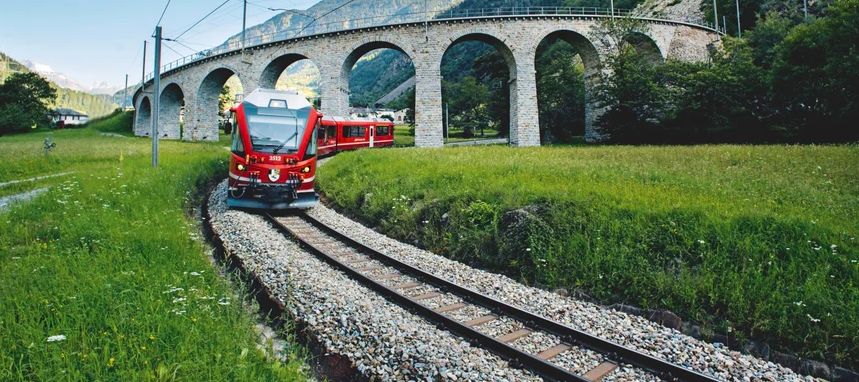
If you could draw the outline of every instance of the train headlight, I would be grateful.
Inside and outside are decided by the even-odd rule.
[[[301,169],[301,173],[305,173],[305,174],[310,172],[310,170],[311,170],[309,166],[306,166]]]
[[[280,171],[277,169],[271,169],[268,175],[270,180],[273,182],[276,182],[280,177]]]
[[[236,166],[239,171],[245,171],[246,169],[246,168],[243,164],[239,163],[240,164],[236,164],[238,165]]]

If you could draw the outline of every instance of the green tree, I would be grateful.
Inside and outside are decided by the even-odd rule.
[[[746,35],[749,45],[752,49],[756,65],[768,68],[772,63],[775,56],[775,48],[785,37],[794,26],[799,22],[791,17],[785,16],[776,11],[772,11],[760,18],[754,30],[750,31]]]
[[[556,142],[572,142],[574,137],[584,135],[584,67],[575,48],[563,40],[549,41],[539,48],[536,59],[538,107],[541,133],[543,143]]]
[[[48,116],[50,112],[48,106],[56,97],[56,92],[49,82],[35,73],[28,72],[26,73],[13,73],[0,87],[0,134],[28,129],[33,126],[47,126],[49,121]]]
[[[793,28],[776,48],[772,71],[772,83],[774,97],[784,112],[783,122],[800,141],[838,141],[859,139],[859,130],[855,127],[859,117],[859,41],[859,0],[838,0],[828,8],[827,16],[819,18]]]
[[[771,107],[767,96],[768,90],[765,71],[754,64],[754,54],[747,41],[725,36],[722,48],[711,53],[711,62],[694,64],[675,62],[671,62],[661,67],[662,77],[665,81],[665,88],[674,90],[671,96],[671,115],[667,116],[668,121],[664,123],[661,141],[702,142],[717,142],[733,141],[748,142],[766,139],[765,132],[761,126]]]
[[[445,99],[448,104],[450,116],[451,124],[463,128],[463,137],[473,137],[475,129],[479,129],[490,121],[488,110],[485,102],[489,96],[489,91],[487,87],[479,82],[475,77],[468,76],[458,83],[449,83],[446,85],[447,93]]]
[[[622,143],[640,143],[650,139],[662,118],[670,99],[667,89],[660,81],[657,68],[646,55],[639,52],[630,45],[622,45],[618,54],[612,56],[607,59],[608,72],[603,71],[599,82],[595,88],[595,98],[599,106],[606,109],[597,121],[600,132],[613,142]]]

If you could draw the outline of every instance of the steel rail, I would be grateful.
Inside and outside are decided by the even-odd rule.
[[[299,213],[299,217],[330,237],[350,247],[407,275],[445,291],[458,295],[466,301],[525,323],[527,327],[552,334],[572,345],[578,345],[605,355],[611,360],[629,364],[652,372],[669,381],[713,382],[717,379],[598,337],[530,312],[521,309],[434,275],[382,253],[332,228],[307,214]],[[327,262],[334,265],[372,289],[422,315],[447,329],[475,342],[504,357],[511,359],[543,376],[553,380],[589,381],[584,378],[527,353],[523,352],[429,308],[362,274],[357,270],[327,254],[291,230],[269,213],[264,216],[279,230],[296,239],[301,246]]]

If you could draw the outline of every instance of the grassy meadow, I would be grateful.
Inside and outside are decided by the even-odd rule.
[[[319,187],[335,206],[388,234],[452,258],[508,274],[533,285],[582,291],[604,303],[622,302],[648,308],[668,308],[688,320],[705,324],[706,332],[764,339],[777,349],[857,368],[859,344],[859,200],[859,146],[751,146],[715,145],[662,147],[553,147],[533,148],[477,147],[428,150],[406,149],[369,150],[338,155],[319,174]]]
[[[212,267],[194,218],[186,211],[199,196],[197,192],[216,174],[225,171],[226,152],[220,144],[161,142],[161,168],[150,169],[150,140],[105,135],[101,132],[128,134],[132,115],[119,113],[82,129],[42,132],[0,137],[0,183],[54,173],[73,172],[69,175],[32,182],[17,183],[11,191],[0,188],[6,195],[47,186],[50,190],[33,200],[0,212],[0,381],[28,380],[305,380],[304,354],[296,347],[287,364],[272,359],[257,349],[253,315],[243,307],[244,294],[238,291]],[[57,145],[47,158],[42,150],[42,141],[50,135]]]

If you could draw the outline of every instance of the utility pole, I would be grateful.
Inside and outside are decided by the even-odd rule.
[[[611,16],[613,19],[615,16],[614,4],[613,0],[610,0]]]
[[[147,45],[147,42],[148,41],[144,40],[143,49],[142,71],[141,84],[141,93],[145,92],[144,91],[146,62]]]
[[[736,6],[737,26],[737,33],[738,37],[741,37],[741,30],[740,17],[740,13],[739,0],[735,0],[736,2]]]
[[[125,85],[123,95],[123,99],[122,104],[123,110],[124,112],[127,106],[127,100],[128,80],[128,74],[126,74],[125,77]]]
[[[726,35],[727,33],[726,18],[727,17],[723,15],[723,30]]]
[[[719,31],[718,15],[717,10],[717,4],[716,0],[713,0],[714,22],[714,28],[715,28],[718,33]]]
[[[449,128],[450,130],[449,121],[449,103],[445,103],[445,111],[444,109],[445,115],[445,141],[446,143],[449,139]]]
[[[152,168],[158,168],[158,147],[159,139],[158,126],[160,103],[160,72],[161,40],[162,26],[156,26],[155,33],[154,73],[153,82],[153,91],[152,130]]]
[[[804,17],[804,21],[807,21],[808,17],[807,2],[807,0],[803,0]]]
[[[246,42],[246,24],[247,4],[247,0],[243,0],[243,20],[242,22],[241,47],[243,53],[245,48]]]

